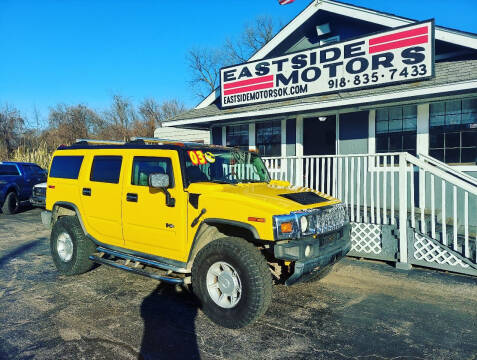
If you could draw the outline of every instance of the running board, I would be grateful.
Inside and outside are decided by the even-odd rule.
[[[106,265],[133,273],[151,278],[157,280],[169,283],[176,284],[183,284],[184,280],[180,278],[176,278],[165,276],[154,274],[144,270],[143,269],[133,268],[126,265],[119,264],[114,261],[98,257],[98,256],[91,255],[89,258],[93,262]]]
[[[158,261],[152,260],[137,256],[118,251],[99,246],[97,248],[97,252],[102,253],[108,254],[108,255],[126,260],[129,260],[151,266],[166,270],[169,270],[173,272],[180,273],[187,273],[187,269],[166,264]]]

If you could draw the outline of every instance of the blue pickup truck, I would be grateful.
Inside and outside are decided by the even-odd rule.
[[[32,190],[35,185],[46,181],[46,171],[36,164],[21,162],[0,162],[0,204],[3,214],[13,214],[17,212],[19,207],[20,202],[29,200],[32,195]]]

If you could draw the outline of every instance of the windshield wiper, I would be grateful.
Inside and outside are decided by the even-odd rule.
[[[237,184],[237,181],[233,181],[221,180],[213,179],[215,180],[208,180],[207,182],[222,184],[233,184],[233,185]]]

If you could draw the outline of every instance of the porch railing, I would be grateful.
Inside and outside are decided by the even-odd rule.
[[[414,262],[421,265],[422,256],[428,260],[443,261],[439,254],[441,250],[446,251],[452,256],[460,256],[476,265],[477,251],[477,180],[464,173],[454,173],[448,165],[435,163],[433,158],[417,158],[407,153],[383,153],[375,154],[275,157],[264,158],[265,163],[273,179],[287,180],[295,186],[314,189],[331,195],[338,198],[348,205],[351,223],[360,224],[371,224],[381,227],[386,226],[395,227],[398,235],[397,260],[402,263]],[[417,254],[415,247],[412,254],[408,253],[409,247],[414,246],[419,236],[434,245],[426,244],[427,250],[423,254]],[[444,250],[436,248],[442,245]]]

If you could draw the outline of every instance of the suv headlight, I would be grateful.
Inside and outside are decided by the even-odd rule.
[[[300,222],[301,232],[304,233],[308,230],[309,226],[309,222],[307,218],[307,216],[303,216],[300,218]]]

